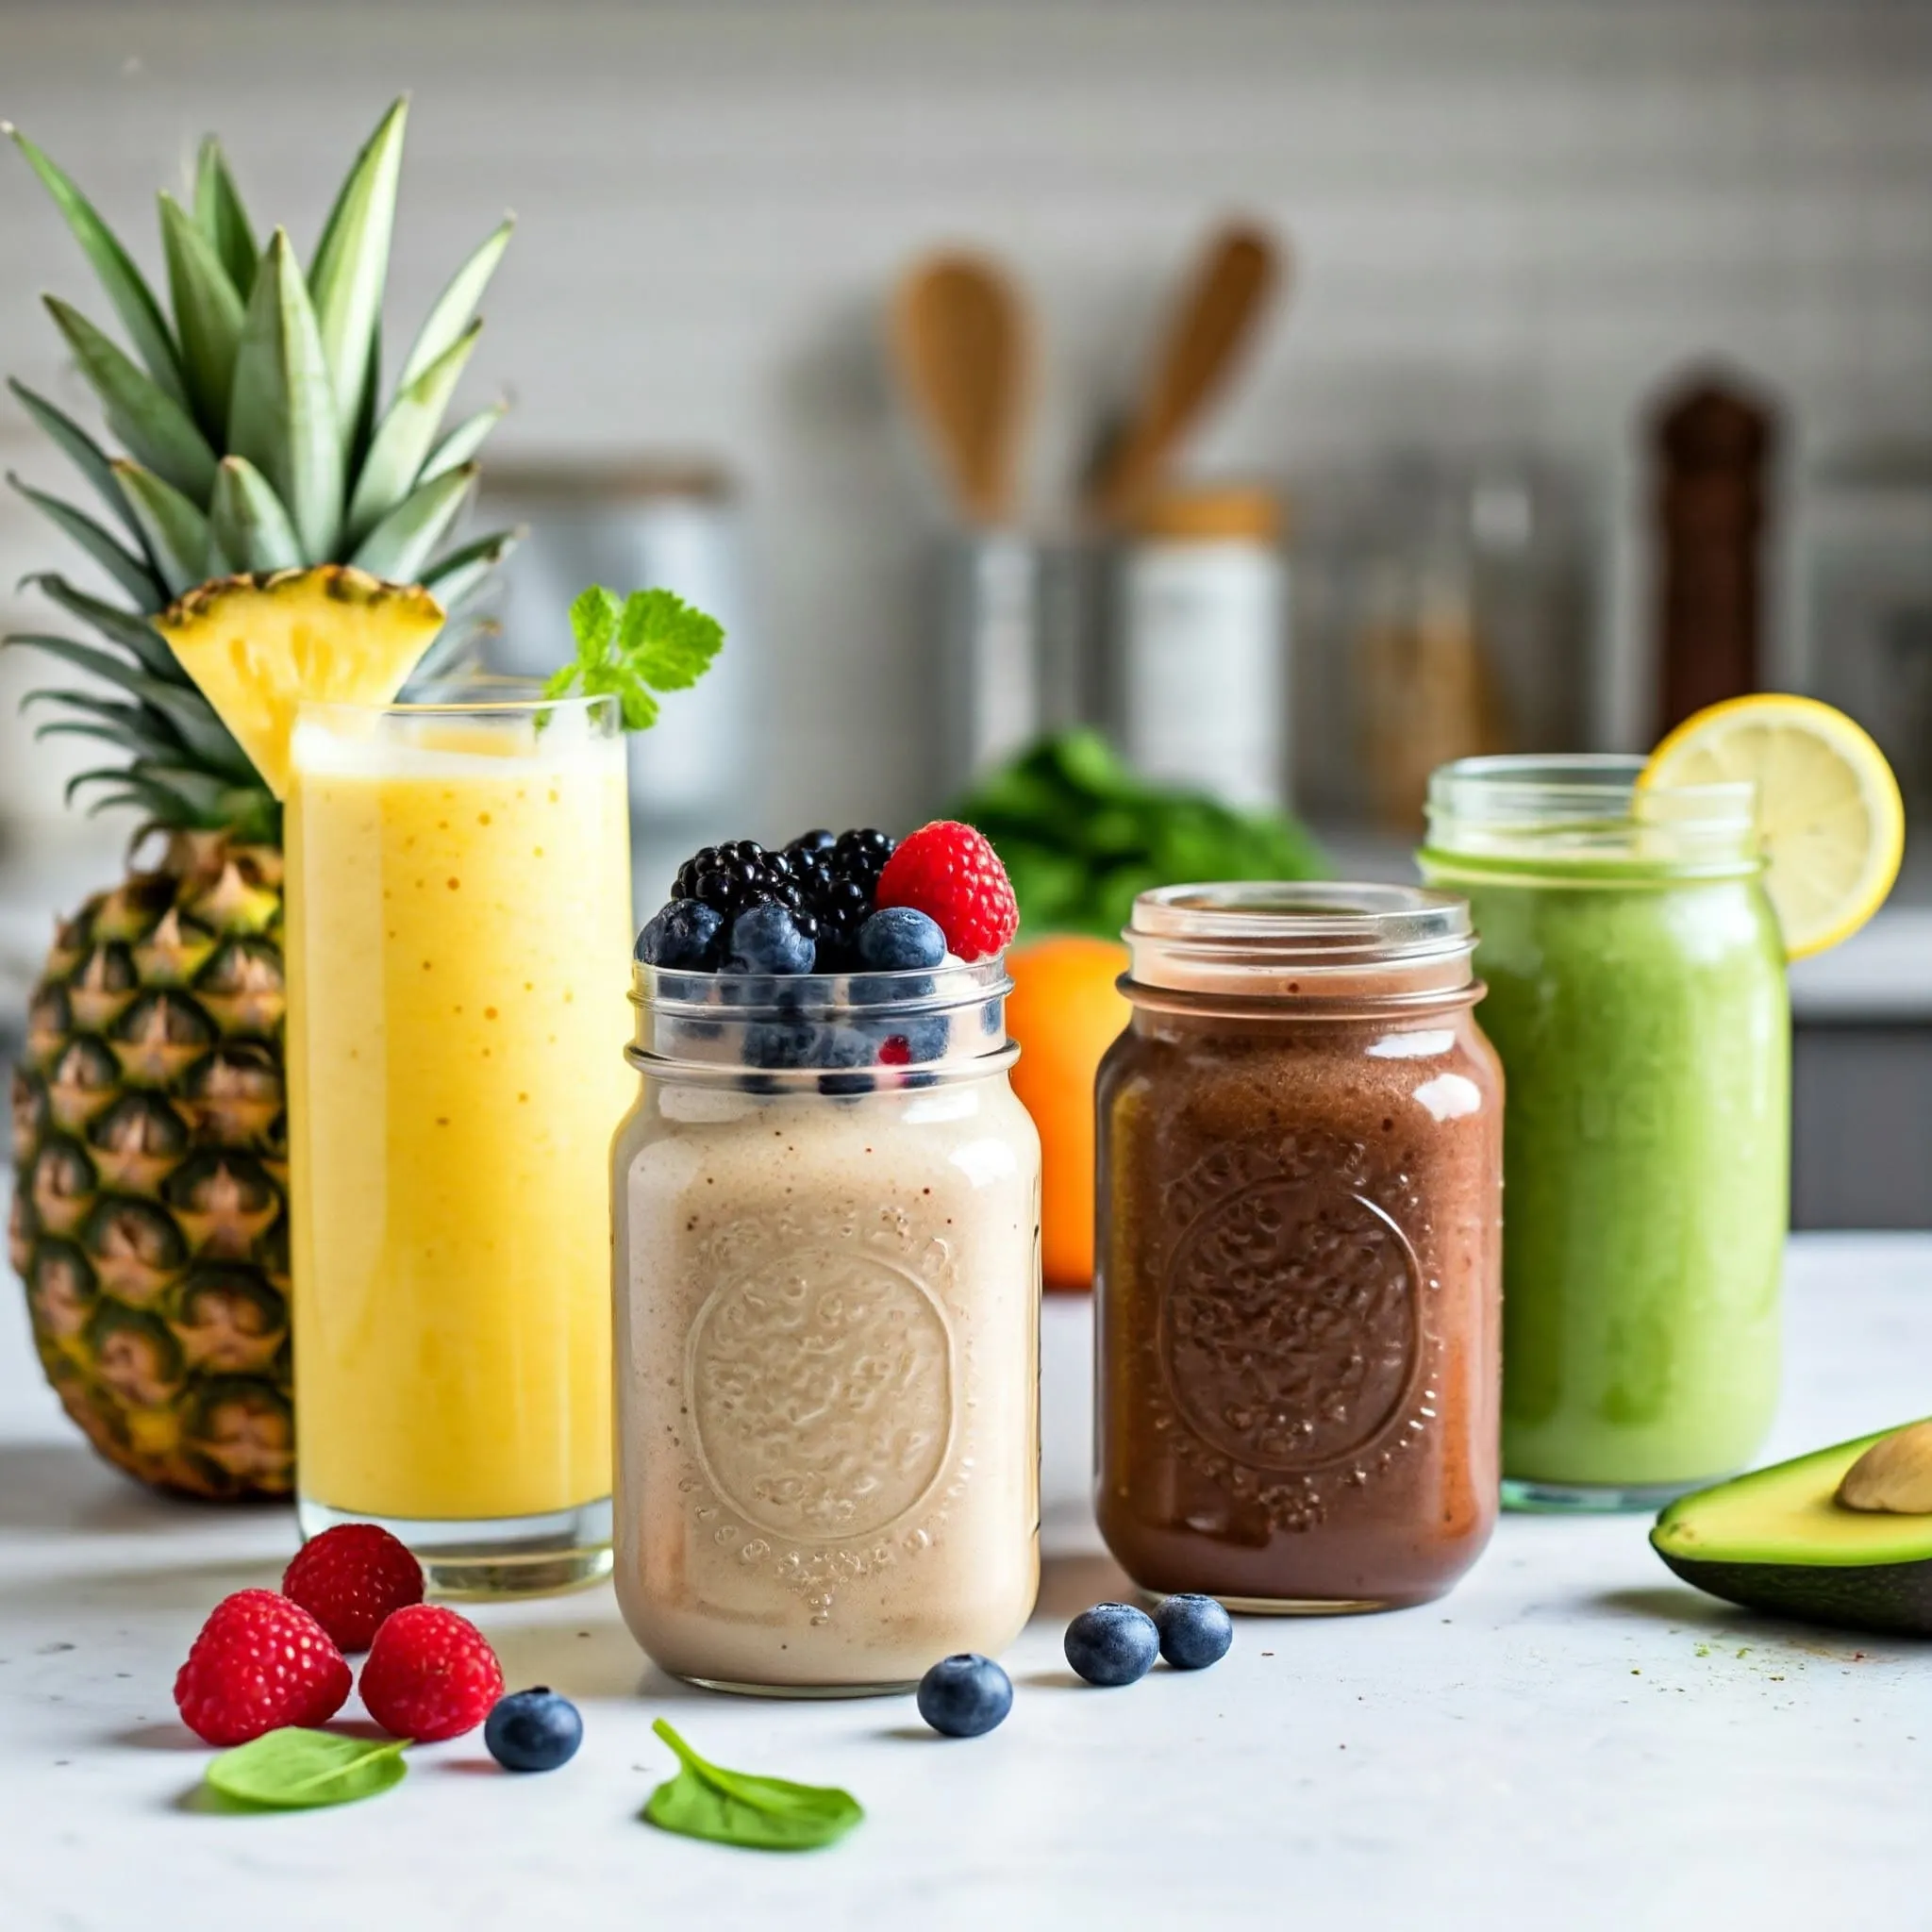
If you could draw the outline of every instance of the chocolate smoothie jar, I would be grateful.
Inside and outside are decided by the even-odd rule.
[[[1108,1549],[1144,1591],[1209,1592],[1240,1610],[1324,1614],[1399,1607],[1438,1597],[1475,1560],[1492,1530],[1498,1496],[1502,1073],[1472,1010],[1483,991],[1470,973],[1474,938],[1464,900],[1404,886],[1240,884],[1180,886],[1141,895],[1129,929],[1131,1022],[1104,1062],[1098,1082],[1097,1515]]]

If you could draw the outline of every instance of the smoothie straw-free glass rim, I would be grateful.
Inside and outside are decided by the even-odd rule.
[[[1130,964],[1120,989],[1142,1006],[1198,1012],[1238,1001],[1244,1012],[1288,999],[1300,1020],[1397,1009],[1456,994],[1474,1000],[1469,962],[1476,943],[1466,901],[1458,895],[1406,885],[1296,881],[1191,884],[1157,889],[1139,894],[1124,937]]]
[[[1746,780],[1688,785],[1641,784],[1647,760],[1632,754],[1591,754],[1514,755],[1464,758],[1440,767],[1431,776],[1427,800],[1429,876],[1444,877],[1444,866],[1541,858],[1566,867],[1579,863],[1704,876],[1745,874],[1761,869],[1757,823],[1757,787]]]

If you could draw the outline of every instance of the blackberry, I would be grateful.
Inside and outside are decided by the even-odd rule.
[[[858,931],[874,909],[878,878],[895,845],[889,835],[874,828],[852,828],[836,837],[821,827],[801,835],[785,848],[807,911],[818,919],[818,970],[823,973],[850,972],[858,969]]]
[[[771,852],[748,838],[701,849],[679,867],[671,892],[672,901],[693,900],[710,908],[725,922],[759,904],[775,903],[791,911],[801,936],[814,941],[818,938],[819,917],[807,900],[806,890],[792,858],[785,852]]]

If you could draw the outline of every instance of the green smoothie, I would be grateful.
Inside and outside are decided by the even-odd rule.
[[[1728,841],[1706,825],[1641,826],[1595,803],[1596,819],[1581,825],[1582,799],[1555,808],[1556,828],[1531,818],[1489,824],[1472,766],[1497,787],[1520,760],[1478,760],[1458,768],[1464,787],[1433,811],[1426,877],[1470,897],[1480,940],[1475,968],[1489,988],[1482,1022],[1506,1066],[1504,1469],[1510,1501],[1606,1507],[1642,1504],[1746,1464],[1767,1434],[1779,1387],[1780,1260],[1788,1223],[1789,1025],[1784,954],[1774,917],[1758,882],[1748,830]],[[1591,760],[1589,766],[1626,814],[1633,761]]]

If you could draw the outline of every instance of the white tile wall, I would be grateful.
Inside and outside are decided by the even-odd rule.
[[[791,0],[641,4],[40,5],[0,5],[0,107],[65,160],[152,260],[151,196],[210,125],[225,132],[254,207],[310,237],[339,167],[397,87],[416,92],[394,300],[407,329],[461,247],[509,204],[523,218],[473,379],[515,392],[506,449],[719,453],[745,483],[779,738],[744,755],[771,760],[774,821],[903,818],[924,801],[918,546],[935,506],[885,387],[874,342],[882,291],[912,250],[944,237],[979,240],[1010,258],[1041,310],[1045,379],[1030,464],[1035,508],[1050,515],[1096,407],[1139,358],[1160,289],[1218,208],[1254,209],[1291,235],[1299,260],[1293,302],[1239,401],[1202,441],[1201,464],[1294,471],[1395,441],[1535,442],[1608,474],[1647,387],[1687,354],[1728,350],[1787,394],[1810,442],[1932,431],[1932,7],[1852,1],[1342,0],[1038,0],[1038,5]],[[42,385],[58,379],[36,290],[87,291],[88,276],[37,188],[10,158],[0,169],[0,362]]]

